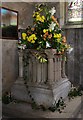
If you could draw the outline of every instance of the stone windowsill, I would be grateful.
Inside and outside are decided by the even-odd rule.
[[[83,23],[79,24],[66,24],[62,26],[62,29],[66,29],[73,28],[83,28]]]

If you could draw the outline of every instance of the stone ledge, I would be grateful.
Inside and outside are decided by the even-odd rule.
[[[77,24],[79,25],[74,24],[70,24],[68,25],[69,24],[65,25],[61,28],[64,29],[66,29],[73,28],[71,29],[75,28],[79,28],[77,29],[82,28],[83,28],[83,24]]]
[[[4,105],[3,103],[3,115],[8,117],[17,118],[76,118],[76,114],[78,113],[81,108],[81,97],[77,97],[73,99],[69,102],[67,99],[66,104],[66,106],[62,112],[63,113],[56,112],[58,111],[53,112],[47,111],[35,110],[34,111],[28,103],[17,103],[13,104],[15,103],[11,103],[8,105]]]

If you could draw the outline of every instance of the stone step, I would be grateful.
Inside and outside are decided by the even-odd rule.
[[[6,116],[14,118],[77,118],[77,116],[81,108],[81,97],[77,97],[69,101],[67,99],[66,103],[66,107],[65,107],[63,111],[62,109],[62,113],[60,113],[57,111],[53,112],[49,111],[35,110],[31,108],[30,104],[26,103],[14,103],[6,104],[8,105],[3,104],[2,111],[3,111],[3,115]]]

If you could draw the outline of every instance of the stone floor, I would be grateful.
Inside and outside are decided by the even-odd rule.
[[[83,120],[83,105],[82,107],[77,115],[77,118],[82,118]]]
[[[2,102],[0,98],[0,120],[1,120],[2,116]]]
[[[77,118],[82,118],[82,113],[80,111],[77,116]]]
[[[70,101],[67,100],[66,103],[66,107],[65,107],[63,111],[62,109],[62,113],[60,113],[57,111],[53,112],[49,111],[36,110],[32,109],[30,105],[26,103],[12,103],[5,105],[3,103],[3,107],[1,108],[3,108],[2,112],[3,110],[3,117],[7,118],[5,116],[9,117],[10,118],[82,118],[82,114],[81,116],[83,110],[81,108],[82,103],[81,101],[81,97],[77,97],[75,98]]]

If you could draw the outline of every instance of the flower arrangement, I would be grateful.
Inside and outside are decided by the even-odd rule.
[[[21,41],[19,41],[18,46],[19,48],[24,49],[28,49],[26,48],[33,49],[37,49],[37,50],[50,48],[50,49],[52,48],[57,50],[57,54],[63,54],[65,51],[66,50],[71,46],[69,45],[68,45],[66,41],[66,37],[62,35],[62,31],[58,22],[57,21],[57,20],[54,16],[54,15],[56,12],[55,7],[54,7],[50,9],[49,8],[46,4],[40,4],[36,6],[36,10],[33,13],[33,26],[28,26],[28,28],[26,28],[26,31],[22,33]]]

